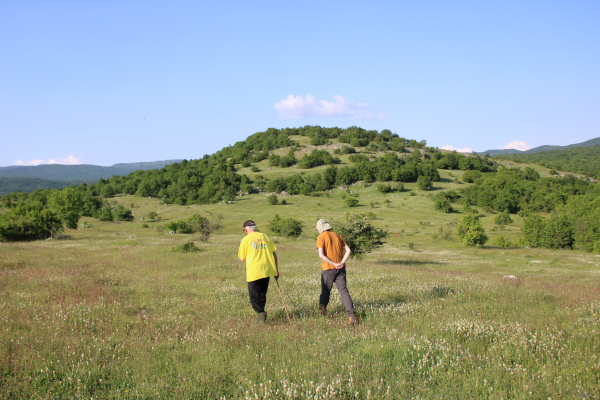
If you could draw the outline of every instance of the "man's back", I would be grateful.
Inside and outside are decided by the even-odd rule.
[[[343,238],[338,234],[329,230],[320,234],[317,239],[317,248],[322,248],[325,256],[334,262],[337,263],[341,262],[344,256],[344,247],[347,245]],[[324,261],[322,263],[322,270],[327,270],[335,268],[330,264]]]

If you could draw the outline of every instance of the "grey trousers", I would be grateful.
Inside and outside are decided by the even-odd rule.
[[[343,304],[349,316],[354,315],[354,308],[353,303],[346,286],[346,272],[345,267],[339,270],[334,269],[328,270],[322,272],[321,282],[322,288],[320,298],[320,304],[326,307],[329,304],[331,289],[334,283],[339,291]]]

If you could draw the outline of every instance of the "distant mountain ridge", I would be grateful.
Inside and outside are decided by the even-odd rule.
[[[14,179],[2,181],[3,185],[14,187],[21,184],[23,188],[35,188],[32,190],[47,188],[55,188],[65,183],[66,185],[80,183],[84,182],[89,183],[94,183],[101,179],[106,179],[116,175],[119,176],[127,175],[137,170],[144,170],[159,169],[171,164],[180,162],[183,160],[163,160],[163,161],[128,163],[120,163],[108,167],[84,164],[76,165],[71,165],[51,164],[35,166],[14,166],[0,167],[0,178],[37,178],[38,181],[30,180],[24,180],[20,183]],[[48,182],[44,185],[41,180],[53,181]]]
[[[515,149],[503,149],[489,150],[481,152],[475,152],[479,155],[483,155],[488,154],[489,156],[493,156],[505,154],[529,154],[541,152],[546,151],[556,150],[560,150],[579,147],[589,147],[593,146],[600,145],[600,137],[598,137],[581,143],[573,144],[565,146],[545,145],[537,147],[524,151],[519,150]]]
[[[65,181],[59,181],[36,178],[24,177],[14,178],[0,177],[0,197],[10,193],[20,191],[26,193],[30,193],[39,189],[61,189],[72,185],[76,186],[82,183],[82,181],[75,180]]]

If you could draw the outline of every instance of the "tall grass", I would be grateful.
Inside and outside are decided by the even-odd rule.
[[[245,196],[231,205],[167,207],[154,200],[125,197],[116,199],[124,204],[135,203],[136,222],[115,224],[86,220],[93,228],[69,231],[72,240],[0,244],[0,398],[224,398],[331,399],[476,398],[547,399],[600,397],[600,257],[581,252],[492,247],[465,249],[456,243],[434,238],[440,227],[460,218],[460,214],[437,214],[427,193],[378,195],[373,188],[356,186],[365,213],[372,198],[380,202],[373,223],[392,232],[385,246],[361,260],[348,262],[348,285],[361,323],[355,327],[345,327],[346,315],[338,295],[332,296],[329,319],[319,315],[320,265],[313,238],[316,218],[337,219],[345,212],[340,190],[318,196],[295,196],[287,198],[289,206],[270,206],[263,195]],[[302,220],[306,227],[302,239],[288,239],[271,236],[277,243],[282,277],[279,282],[293,323],[289,324],[273,281],[267,300],[268,326],[256,327],[248,300],[244,266],[236,259],[244,219],[252,218],[264,231],[274,212]],[[224,229],[207,243],[194,242],[201,252],[187,254],[173,253],[172,248],[193,240],[193,236],[165,234],[157,228],[171,219],[185,218],[197,212],[209,216],[223,216]],[[154,209],[164,220],[157,222],[140,221],[139,216]],[[500,233],[518,242],[518,216],[514,224]],[[493,218],[482,218],[488,234],[493,228]],[[155,229],[142,229],[143,222]]]

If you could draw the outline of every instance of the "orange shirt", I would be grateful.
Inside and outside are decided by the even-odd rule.
[[[324,255],[335,263],[339,263],[343,259],[344,253],[344,247],[347,245],[343,238],[338,234],[334,232],[330,231],[325,231],[319,235],[317,239],[317,248],[322,248]],[[335,267],[324,261],[322,261],[322,271],[328,270],[336,268]]]

